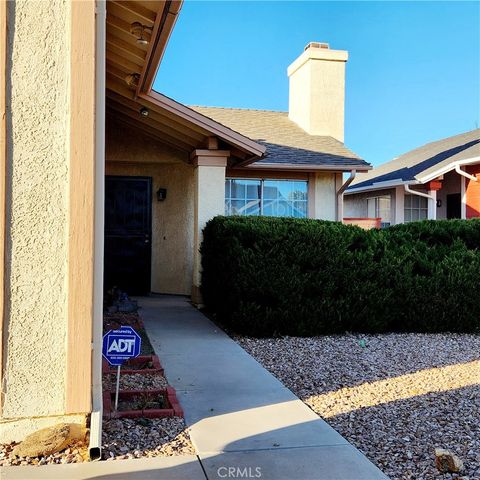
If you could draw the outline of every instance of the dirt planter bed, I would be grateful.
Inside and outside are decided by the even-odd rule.
[[[350,442],[358,448],[393,480],[480,479],[480,336],[452,334],[433,335],[421,334],[390,334],[373,336],[352,335],[300,338],[256,339],[245,337],[235,337],[236,341]],[[436,469],[434,451],[435,447],[448,449],[464,461],[464,470],[459,473],[442,474]]]
[[[183,417],[183,411],[180,406],[176,396],[175,390],[171,387],[163,389],[159,389],[119,391],[119,401],[118,410],[114,410],[115,391],[109,391],[104,392],[103,401],[104,405],[104,418],[159,418],[176,416]]]

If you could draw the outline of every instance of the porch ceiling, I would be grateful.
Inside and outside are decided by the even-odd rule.
[[[149,59],[152,55],[151,49],[153,33],[157,33],[162,17],[168,16],[173,17],[170,22],[174,21],[182,2],[154,1],[115,1],[109,0],[107,4],[106,51],[106,108],[107,118],[113,118],[134,129],[139,129],[156,139],[170,146],[189,152],[204,141],[204,135],[167,117],[148,101],[139,101],[137,96],[141,82],[145,77]],[[144,30],[144,38],[150,43],[143,45],[138,43],[136,36],[131,33],[131,26],[135,21],[149,28]],[[136,82],[130,88],[125,79],[130,75],[134,75]],[[147,118],[141,115],[139,110],[143,107],[148,108],[150,114]]]
[[[219,148],[230,150],[233,163],[252,161],[262,156],[265,148],[255,142],[168,98],[151,90],[156,72],[183,1],[118,1],[108,0],[107,6],[106,51],[106,110],[107,118],[118,120],[134,129],[140,129],[150,136],[170,146],[189,153],[198,148],[205,148],[208,142],[208,137],[216,136],[220,141]],[[149,29],[145,30],[144,37],[149,43],[145,45],[139,44],[136,37],[130,30],[133,22],[137,22]],[[144,116],[139,112],[143,108],[148,109],[148,116]],[[127,78],[135,80],[128,84]]]

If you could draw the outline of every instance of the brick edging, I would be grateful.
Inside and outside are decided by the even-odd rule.
[[[116,392],[108,390],[103,392],[103,416],[105,419],[122,418],[137,418],[141,417],[148,418],[155,418],[172,417],[174,416],[181,417],[185,416],[176,396],[176,392],[174,388],[169,386],[163,389],[139,390],[120,390],[119,395],[120,398],[131,397],[138,395],[151,394],[160,394],[164,395],[170,408],[158,409],[147,409],[137,410],[115,411],[113,409],[113,399]]]

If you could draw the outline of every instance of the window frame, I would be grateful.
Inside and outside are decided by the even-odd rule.
[[[381,218],[381,224],[382,228],[390,226],[392,222],[392,198],[390,194],[385,194],[381,195],[377,195],[372,197],[367,197],[367,218],[371,218],[368,212],[369,208],[368,203],[370,200],[374,200],[375,217],[372,218]],[[380,214],[380,199],[388,199],[389,205],[389,221],[384,221],[383,217]]]
[[[266,177],[258,177],[254,178],[242,177],[232,177],[226,176],[225,181],[226,185],[228,181],[255,181],[260,183],[259,213],[258,215],[253,215],[245,214],[241,216],[279,216],[277,215],[265,215],[264,212],[265,195],[264,194],[265,182],[281,182],[300,183],[305,184],[305,200],[296,200],[292,202],[301,202],[305,204],[305,216],[300,217],[290,216],[281,216],[285,218],[309,218],[309,179],[298,179]],[[227,208],[226,201],[232,202],[231,185],[230,183],[230,196],[227,198],[227,188],[225,188],[225,215],[228,216],[234,215],[231,213],[227,213]],[[266,200],[272,200],[271,198]]]
[[[419,195],[411,194],[405,194],[404,199],[404,223],[408,223],[417,221],[428,220],[428,198]],[[415,198],[418,199],[418,207],[413,206],[413,202],[411,201]],[[413,219],[412,213],[415,211],[418,212],[418,219]],[[407,208],[407,198],[410,198],[410,204]],[[421,218],[420,216],[420,212],[424,212],[425,216]],[[409,211],[409,218],[407,221],[407,211]],[[421,206],[421,202],[425,202],[425,206]]]

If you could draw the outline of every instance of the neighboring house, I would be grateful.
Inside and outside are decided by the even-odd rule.
[[[430,143],[406,153],[391,161],[375,168],[366,174],[357,176],[345,193],[344,202],[345,217],[368,218],[381,218],[383,225],[398,224],[425,219],[467,219],[480,217],[480,129],[471,131]]]
[[[16,2],[0,2],[0,148],[0,190],[0,229],[6,241],[0,243],[0,259],[3,269],[0,288],[0,376],[2,396],[0,410],[0,441],[20,440],[34,429],[61,421],[83,422],[90,417],[92,455],[98,454],[101,429],[101,342],[104,287],[118,286],[132,294],[155,292],[190,295],[199,302],[201,237],[206,221],[219,214],[284,215],[334,220],[342,218],[343,192],[357,172],[368,171],[371,167],[344,146],[344,81],[347,52],[331,50],[324,44],[311,44],[288,69],[290,80],[289,113],[186,106],[152,90],[154,79],[182,2],[84,1],[77,2],[20,0]],[[343,172],[351,175],[344,183]]]

